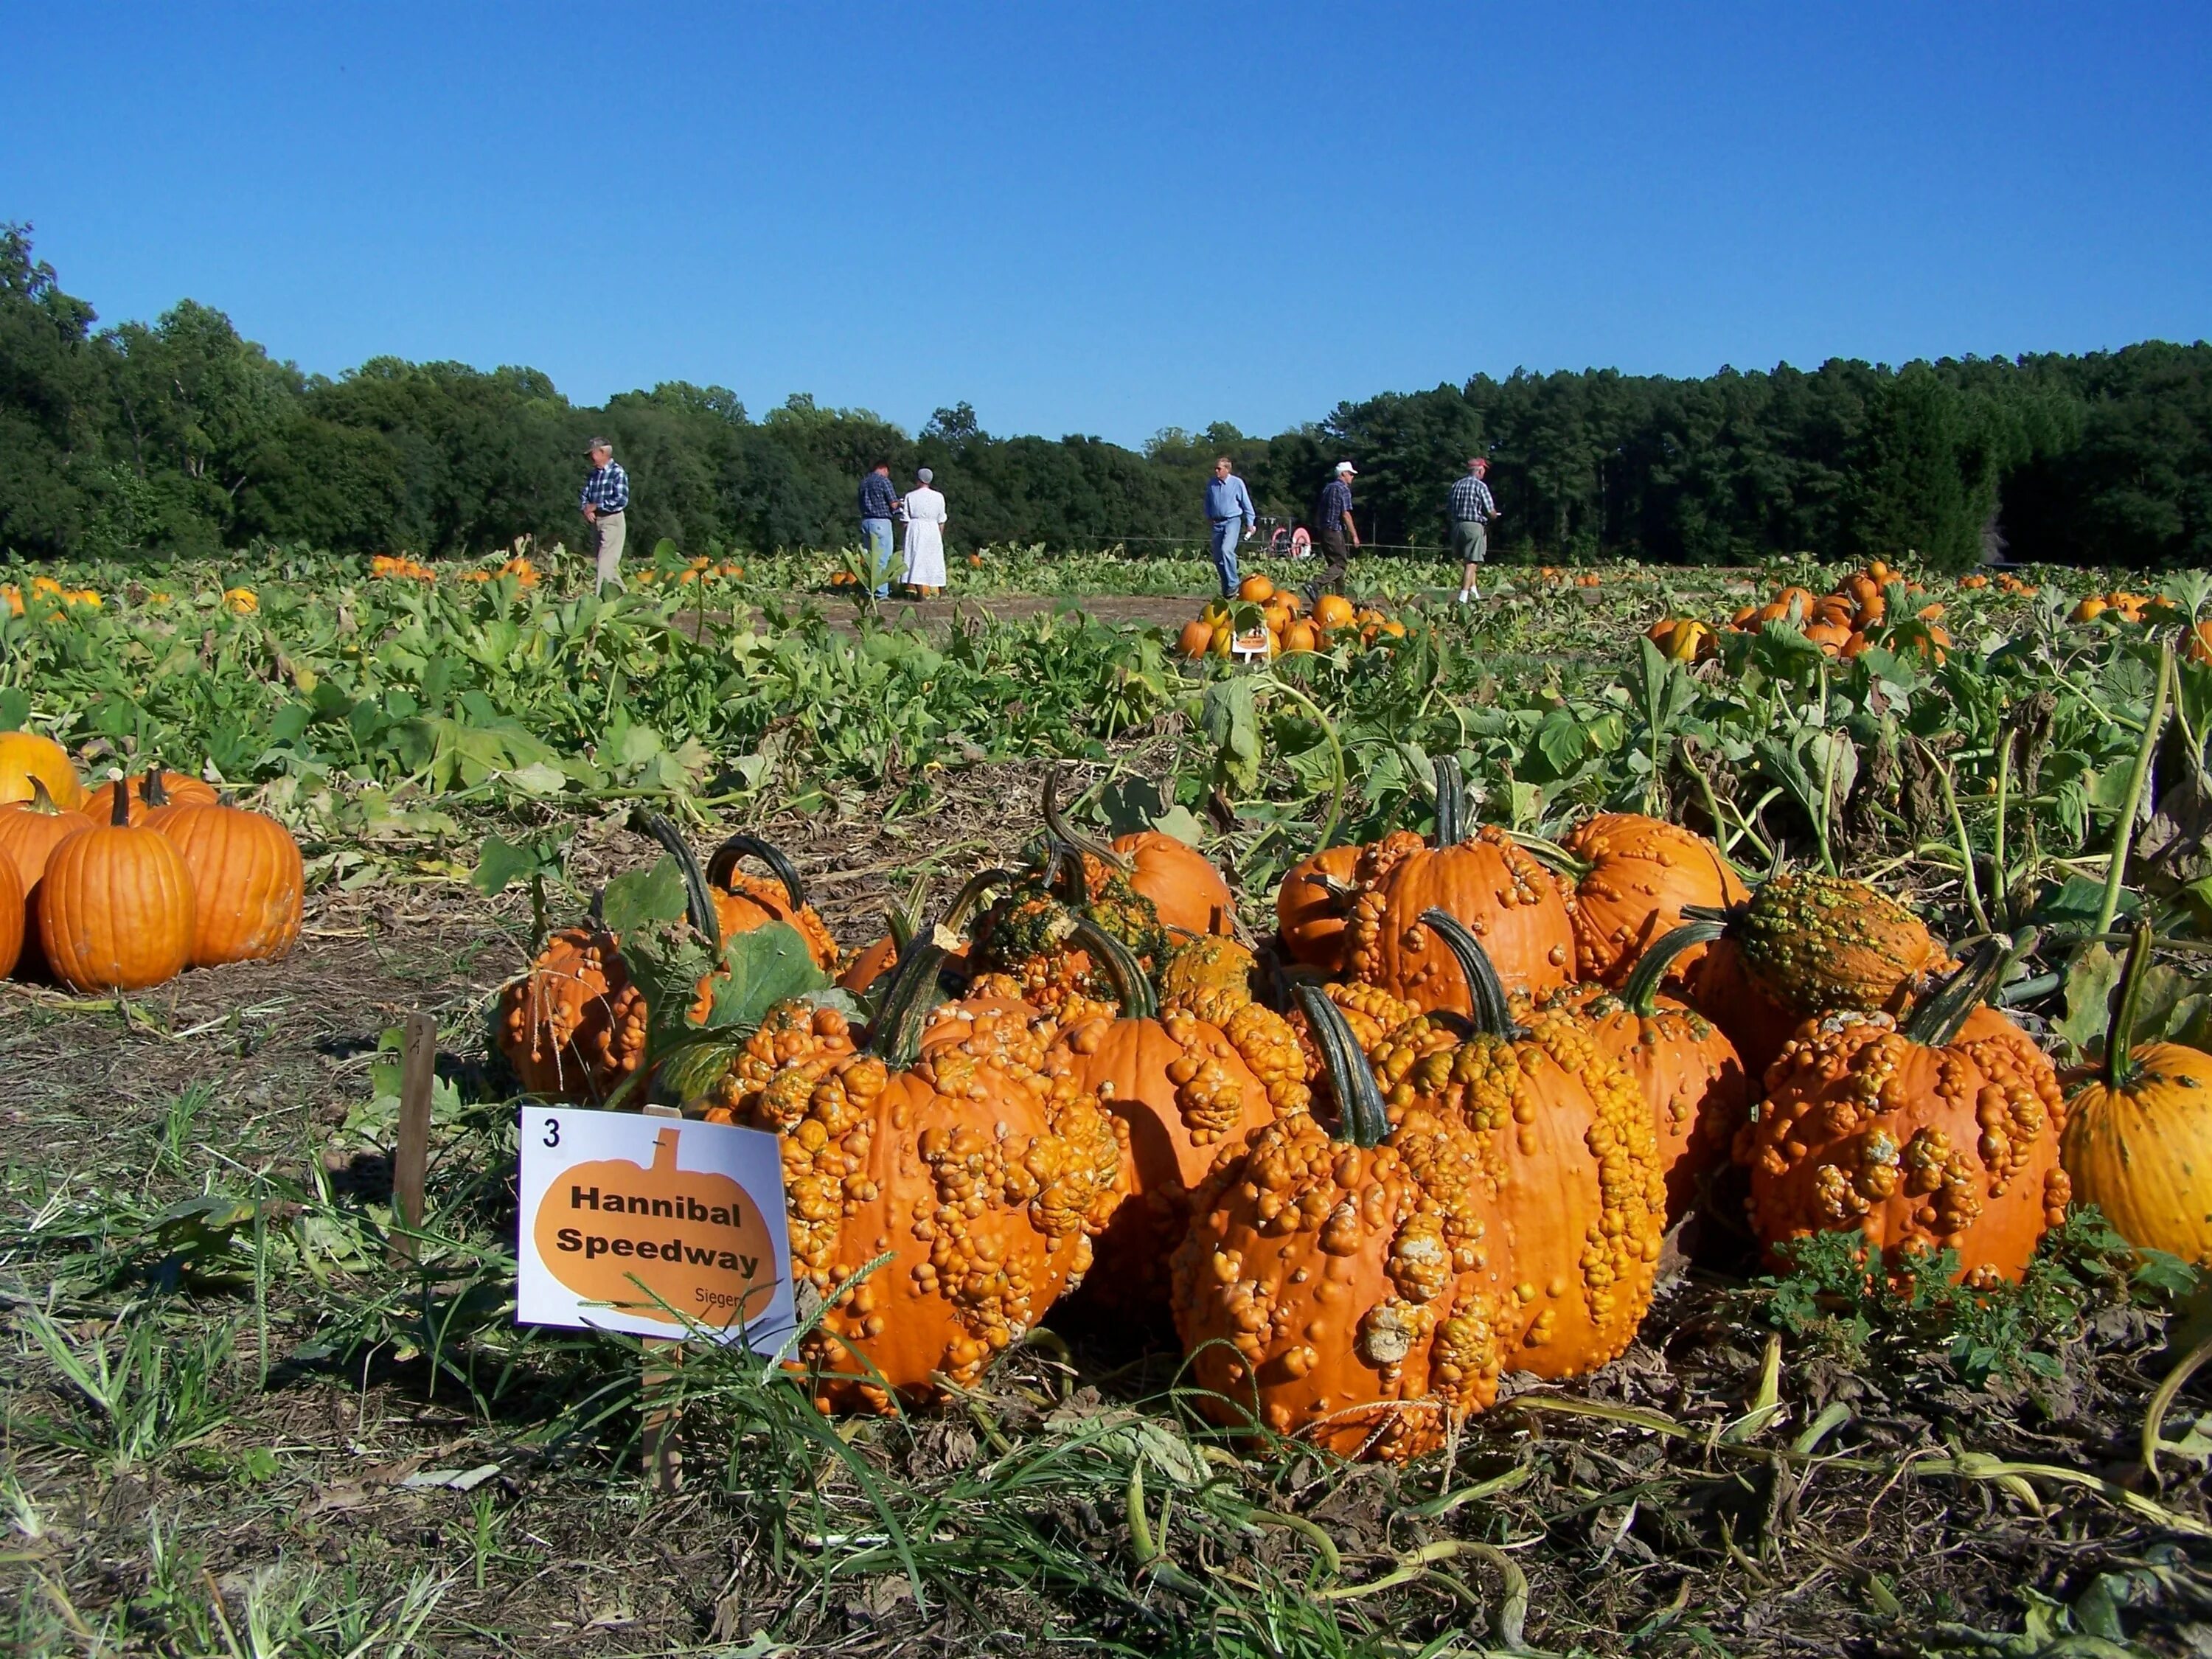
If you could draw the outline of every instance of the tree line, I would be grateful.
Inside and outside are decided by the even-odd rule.
[[[1952,568],[2001,549],[2019,560],[2212,567],[2212,344],[2146,342],[2112,352],[1915,362],[1896,368],[1850,361],[1685,380],[1595,370],[1492,377],[1341,404],[1325,418],[1265,439],[1220,422],[1198,433],[1166,428],[1139,451],[1087,436],[994,436],[959,403],[912,434],[867,410],[825,408],[801,393],[755,419],[727,389],[675,382],[579,407],[537,370],[376,358],[336,379],[305,374],[238,333],[222,312],[185,300],[153,322],[106,326],[35,257],[27,227],[0,224],[0,441],[9,482],[0,495],[0,548],[27,556],[206,554],[264,538],[350,552],[483,553],[525,537],[574,539],[583,441],[604,431],[633,478],[632,545],[668,538],[687,551],[842,545],[853,538],[856,480],[878,459],[902,482],[927,465],[953,503],[956,542],[1151,547],[1198,539],[1200,489],[1217,453],[1233,456],[1265,515],[1302,522],[1335,459],[1355,462],[1361,534],[1384,546],[1437,547],[1447,538],[1445,491],[1469,454],[1487,454],[1503,516],[1492,539],[1503,556],[1551,560],[1621,555],[1657,562],[1739,562],[1783,551],[1846,558],[1909,550]]]

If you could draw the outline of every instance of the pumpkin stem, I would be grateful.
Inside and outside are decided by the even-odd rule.
[[[1675,960],[1689,949],[1722,938],[1727,930],[1724,923],[1715,921],[1686,921],[1662,935],[1642,954],[1620,994],[1624,1006],[1640,1018],[1650,1018],[1656,1013],[1656,999],[1662,982]]]
[[[685,885],[687,913],[691,925],[708,943],[719,959],[723,943],[719,912],[714,902],[711,890],[695,855],[678,829],[665,814],[641,811],[633,820],[633,825],[651,836],[678,862]]]
[[[1097,958],[1104,974],[1113,985],[1125,1019],[1156,1019],[1159,1013],[1156,993],[1138,961],[1126,945],[1087,917],[1077,917],[1068,937]]]
[[[1577,858],[1558,842],[1530,832],[1505,828],[1503,832],[1508,838],[1556,872],[1578,882],[1595,867],[1591,862]]]
[[[1294,992],[1322,1055],[1339,1109],[1331,1139],[1363,1147],[1378,1146],[1389,1133],[1387,1110],[1375,1077],[1341,1012],[1320,986],[1302,983]]]
[[[1507,994],[1486,951],[1463,923],[1439,908],[1432,908],[1425,912],[1420,921],[1437,934],[1460,968],[1470,989],[1470,1019],[1475,1032],[1510,1040],[1521,1032],[1512,1018]]]
[[[110,826],[120,828],[130,826],[130,780],[127,773],[118,773],[113,780],[114,792],[111,805]]]
[[[58,816],[61,810],[54,800],[43,779],[33,775],[29,781],[33,793],[30,799],[23,805],[27,810],[47,816]]]
[[[1919,1001],[1899,1027],[1903,1035],[1911,1041],[1929,1048],[1942,1048],[1953,1042],[1970,1013],[1984,1004],[2005,973],[2033,945],[2035,935],[2032,931],[2019,940],[2002,934],[1992,935],[1980,945],[1968,962],[1936,992]]]
[[[945,949],[930,939],[918,938],[911,946],[901,951],[879,1000],[863,1048],[897,1071],[910,1067],[920,1054],[921,1040],[931,1014],[945,1001],[938,980],[946,957]]]
[[[1088,853],[1109,866],[1126,873],[1133,867],[1132,860],[1095,836],[1068,823],[1058,807],[1057,789],[1061,769],[1056,765],[1048,770],[1043,782],[1042,808],[1048,836],[1081,853]]]
[[[2106,1088],[2117,1093],[2132,1085],[2142,1068],[2134,1057],[2135,1033],[2152,954],[2152,929],[2148,922],[2138,921],[2128,951],[2118,995],[2107,1028],[2101,1073]]]
[[[970,877],[956,893],[938,923],[939,927],[957,933],[963,928],[984,895],[993,890],[1011,885],[1018,878],[1012,872],[1002,869],[992,868],[979,872]]]
[[[730,891],[730,879],[741,859],[749,855],[761,860],[782,885],[793,912],[805,908],[807,902],[801,879],[795,867],[781,851],[762,839],[741,834],[727,837],[713,853],[706,869],[706,878],[710,884]]]
[[[1466,838],[1467,799],[1462,775],[1455,756],[1443,755],[1434,758],[1432,777],[1436,802],[1435,845],[1440,848],[1455,845]]]
[[[162,769],[157,762],[146,775],[141,788],[141,803],[149,811],[172,804],[162,781]]]

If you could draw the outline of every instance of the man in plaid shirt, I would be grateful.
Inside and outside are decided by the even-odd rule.
[[[630,497],[626,470],[613,460],[611,447],[606,439],[593,437],[586,449],[593,468],[580,494],[580,510],[593,535],[599,587],[621,584],[619,569],[626,534],[626,511]]]
[[[1449,492],[1449,504],[1452,526],[1452,549],[1463,562],[1462,584],[1456,602],[1464,605],[1480,597],[1475,576],[1486,555],[1486,523],[1499,515],[1486,481],[1487,460],[1477,456],[1468,460],[1466,474],[1455,481]]]

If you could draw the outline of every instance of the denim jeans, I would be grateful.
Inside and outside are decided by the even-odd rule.
[[[863,544],[867,555],[871,586],[879,597],[887,596],[891,575],[894,544],[893,520],[884,518],[866,518],[860,521]]]
[[[1213,524],[1211,532],[1211,551],[1224,598],[1235,598],[1238,585],[1237,545],[1243,531],[1243,520],[1238,517]]]

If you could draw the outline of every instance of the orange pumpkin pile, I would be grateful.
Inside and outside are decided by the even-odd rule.
[[[162,983],[185,969],[281,957],[296,940],[302,917],[303,866],[296,842],[276,819],[228,805],[204,781],[158,769],[84,792],[63,746],[43,735],[17,732],[0,737],[0,972],[45,973],[76,991],[137,990]]]
[[[1254,574],[1243,578],[1236,601],[1211,601],[1178,633],[1177,647],[1187,659],[1228,659],[1239,646],[1259,649],[1270,656],[1372,645],[1379,637],[1405,637],[1406,624],[1371,605],[1357,605],[1340,594],[1324,593],[1309,608],[1295,591],[1278,586],[1265,575]]]
[[[379,555],[371,556],[370,574],[372,580],[432,581],[436,580],[436,570],[406,555]]]
[[[1938,622],[1945,609],[1940,601],[1926,600],[1905,616],[1902,602],[1919,599],[1926,590],[1879,559],[1846,577],[1826,594],[1816,595],[1801,585],[1783,586],[1765,604],[1740,607],[1726,626],[1730,631],[1757,633],[1771,623],[1794,627],[1828,656],[1853,660],[1875,642],[1941,663],[1953,640]]]

